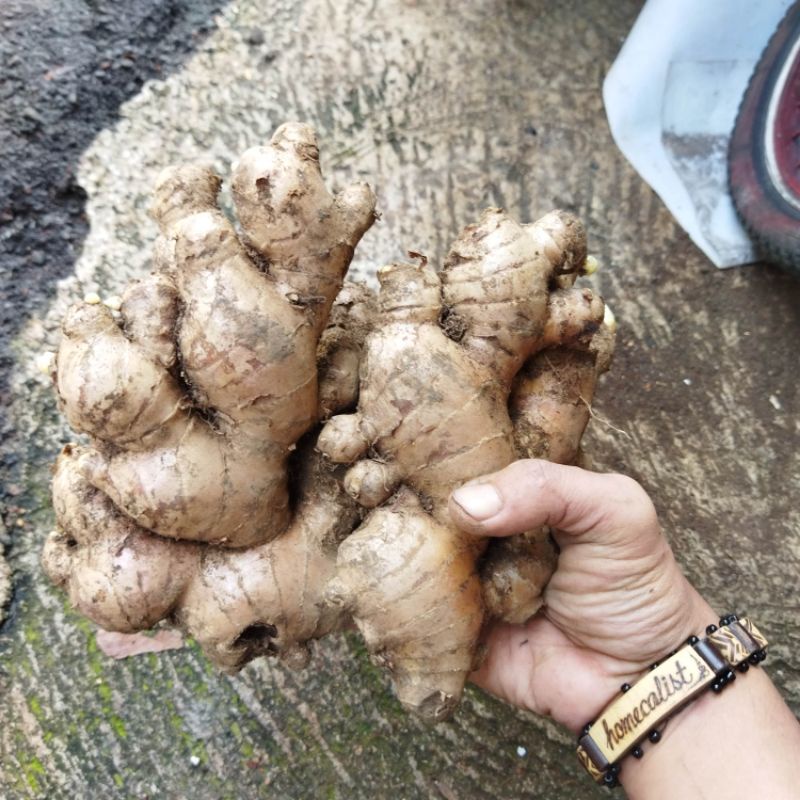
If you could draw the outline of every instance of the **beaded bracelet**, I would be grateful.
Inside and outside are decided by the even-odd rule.
[[[629,753],[638,759],[644,755],[640,744],[646,739],[656,744],[661,736],[658,726],[707,688],[719,693],[735,679],[734,669],[745,672],[765,659],[767,640],[750,620],[731,614],[719,619],[719,626],[709,624],[704,638],[690,637],[682,648],[669,654],[666,659],[651,666],[650,671],[632,686],[626,683],[621,686],[622,694],[610,703],[595,721],[586,725],[579,736],[577,754],[580,762],[594,779],[610,788],[617,786],[621,759]]]

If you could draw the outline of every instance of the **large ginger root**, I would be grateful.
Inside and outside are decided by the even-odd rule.
[[[163,536],[243,547],[272,539],[285,530],[291,520],[286,460],[298,441],[320,418],[316,350],[356,244],[374,219],[374,195],[365,184],[354,185],[333,198],[322,183],[315,135],[307,125],[282,125],[268,146],[246,151],[233,173],[233,192],[245,243],[215,203],[221,179],[208,169],[186,166],[166,171],[159,179],[153,213],[163,233],[156,247],[156,275],[128,289],[121,306],[121,325],[104,305],[79,304],[68,313],[57,359],[57,388],[64,413],[73,429],[90,434],[94,447],[82,454],[77,465],[91,484],[107,494],[116,506],[141,526]]]
[[[480,659],[480,635],[489,620],[523,621],[537,611],[556,556],[546,529],[488,543],[454,529],[446,510],[453,488],[524,456],[574,462],[598,377],[609,365],[614,338],[599,297],[572,284],[586,268],[585,233],[577,219],[556,211],[532,225],[519,225],[498,209],[490,209],[456,241],[439,275],[427,265],[393,264],[381,270],[379,303],[363,287],[341,285],[354,248],[374,217],[374,199],[367,186],[354,186],[332,198],[322,183],[314,134],[306,125],[280,127],[269,146],[246,152],[233,174],[233,194],[241,227],[239,236],[216,205],[219,177],[194,165],[166,171],[157,184],[154,213],[162,231],[155,249],[155,273],[126,290],[118,314],[98,303],[79,303],[66,317],[54,375],[62,408],[73,428],[89,435],[89,445],[66,447],[56,463],[53,491],[57,528],[48,538],[42,559],[46,571],[79,611],[107,629],[133,633],[167,620],[193,636],[213,662],[229,672],[262,655],[278,656],[294,666],[306,664],[309,642],[356,621],[375,660],[389,668],[401,703],[427,719],[444,719],[458,703],[466,677]]]
[[[150,628],[167,619],[195,638],[211,661],[226,671],[235,671],[257,656],[276,655],[293,666],[302,666],[308,659],[308,643],[350,623],[343,609],[324,601],[324,590],[334,572],[338,545],[360,522],[359,508],[314,450],[314,434],[308,434],[295,452],[294,511],[290,527],[273,541],[240,549],[164,538],[140,527],[87,479],[82,464],[87,451],[73,444],[64,448],[55,465],[53,487],[53,503],[58,527],[47,538],[42,558],[43,566],[51,580],[66,591],[72,606],[107,630],[133,632]],[[320,345],[320,394],[335,412],[353,405],[357,395],[357,364],[353,375],[347,369],[358,356],[374,307],[372,294],[363,287],[348,284],[338,295]]]
[[[508,402],[516,376],[530,357],[550,347],[574,345],[598,329],[604,316],[603,302],[587,291],[568,286],[586,262],[585,239],[582,225],[568,214],[555,212],[530,226],[520,226],[499,210],[488,210],[477,225],[469,226],[454,245],[439,276],[427,265],[395,264],[380,270],[379,316],[366,344],[357,413],[334,417],[324,428],[317,445],[335,463],[353,463],[344,480],[347,491],[364,506],[375,509],[360,528],[340,545],[337,572],[327,596],[351,612],[376,660],[390,668],[400,702],[423,717],[440,720],[458,703],[466,677],[474,667],[485,614],[477,565],[486,543],[460,532],[451,525],[446,507],[451,491],[464,482],[507,466],[519,453]],[[495,603],[502,617],[519,611],[511,587],[506,592],[511,609]],[[522,408],[530,388],[524,383],[518,387],[518,403]],[[533,414],[523,407],[517,417],[531,426]],[[554,421],[548,435],[555,442],[560,425]],[[530,556],[532,546],[517,541],[517,547]]]

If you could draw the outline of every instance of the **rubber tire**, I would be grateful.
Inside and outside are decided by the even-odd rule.
[[[738,214],[763,259],[782,267],[800,277],[800,195],[797,207],[786,201],[769,172],[766,142],[768,136],[774,136],[774,130],[767,131],[768,111],[774,93],[782,91],[782,87],[777,85],[785,63],[800,35],[800,1],[790,8],[765,49],[750,80],[739,109],[729,149],[729,182],[731,194]],[[800,51],[796,51],[795,61],[800,60]],[[792,188],[792,196],[800,194]]]

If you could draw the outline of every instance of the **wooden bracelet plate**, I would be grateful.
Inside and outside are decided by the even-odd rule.
[[[766,647],[767,640],[749,619],[737,620],[732,617],[730,622],[717,629],[711,627],[706,638],[689,643],[655,667],[627,691],[613,701],[581,736],[577,752],[579,760],[596,781],[603,781],[607,770],[635,747],[653,730],[719,678],[721,673],[744,662],[751,656]]]
[[[706,663],[695,651],[691,645],[686,645],[674,655],[664,661],[639,681],[626,693],[617,698],[601,715],[581,739],[581,746],[596,764],[599,754],[606,765],[613,764],[637,745],[648,733],[714,681],[715,675]]]

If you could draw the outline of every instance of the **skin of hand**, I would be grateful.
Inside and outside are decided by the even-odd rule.
[[[496,473],[479,478],[454,491],[450,499],[450,513],[457,526],[480,536],[505,536],[547,525],[552,529],[560,550],[557,569],[546,588],[544,609],[525,625],[495,624],[488,633],[486,656],[480,669],[472,675],[473,682],[502,699],[536,713],[549,716],[576,732],[593,719],[619,691],[621,684],[633,681],[657,661],[717,620],[713,611],[684,577],[661,530],[653,504],[641,485],[622,475],[596,473],[539,460],[521,460]]]

